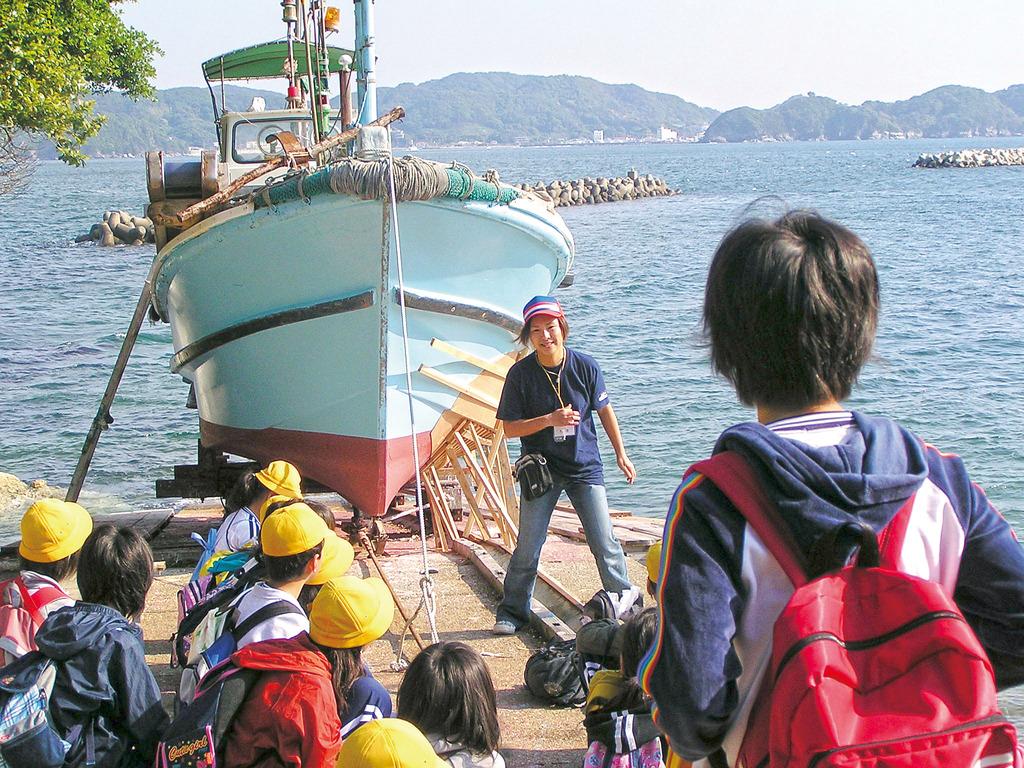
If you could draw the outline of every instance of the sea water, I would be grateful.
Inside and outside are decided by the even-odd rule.
[[[923,170],[910,167],[919,153],[966,147],[1019,146],[1022,140],[976,139],[731,145],[597,145],[573,147],[432,150],[421,154],[432,159],[459,161],[479,171],[493,167],[507,182],[623,176],[630,168],[662,177],[682,194],[667,198],[560,209],[576,240],[575,285],[558,292],[571,321],[570,345],[595,356],[601,363],[628,450],[640,476],[632,488],[621,479],[606,440],[603,445],[611,504],[642,514],[661,517],[685,467],[708,454],[718,434],[731,424],[752,418],[725,383],[711,374],[700,330],[703,287],[709,259],[722,235],[749,212],[772,216],[787,207],[811,207],[846,224],[863,237],[876,257],[883,302],[874,360],[865,369],[850,405],[865,412],[893,416],[934,444],[963,457],[973,477],[1018,530],[1024,531],[1024,347],[1020,342],[1024,321],[1024,168]],[[67,486],[152,260],[153,246],[104,248],[72,242],[111,208],[142,214],[146,201],[142,160],[94,160],[81,170],[44,162],[22,195],[0,198],[0,471]],[[154,506],[153,480],[171,475],[173,465],[196,460],[197,414],[184,408],[189,387],[168,371],[171,351],[169,326],[146,323],[138,339],[81,498],[93,512],[116,512]],[[15,538],[20,508],[0,510],[0,542]],[[272,363],[254,375],[302,375],[294,371],[274,371]],[[1024,710],[1015,691],[1010,706]]]
[[[639,479],[631,488],[620,477],[607,442],[603,444],[611,504],[646,515],[662,515],[684,468],[707,454],[720,430],[753,415],[710,370],[699,322],[709,256],[724,233],[750,212],[772,216],[786,207],[811,207],[846,224],[866,240],[878,263],[882,289],[882,311],[875,354],[849,403],[866,412],[893,416],[944,450],[958,453],[1003,513],[1024,529],[1024,345],[1024,265],[1023,168],[923,170],[910,167],[919,152],[966,146],[1015,145],[1006,139],[722,145],[634,145],[436,150],[422,154],[437,160],[457,159],[475,169],[495,168],[507,182],[625,175],[630,168],[662,177],[682,192],[675,197],[560,209],[576,240],[575,285],[558,292],[572,322],[570,344],[599,360]],[[23,194],[0,199],[0,471],[66,486],[99,402],[153,256],[152,246],[103,248],[72,242],[109,208],[142,213],[145,203],[144,167],[140,160],[94,160],[81,170],[44,162]],[[114,422],[101,438],[82,499],[99,512],[154,505],[153,480],[170,475],[173,464],[195,461],[197,416],[184,408],[188,387],[167,367],[171,352],[169,326],[146,321],[112,408]],[[12,513],[0,518],[0,541],[14,531]]]

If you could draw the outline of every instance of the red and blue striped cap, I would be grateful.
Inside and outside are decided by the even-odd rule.
[[[540,295],[532,298],[523,308],[523,316],[524,324],[529,324],[532,318],[538,316],[546,316],[558,318],[564,317],[564,313],[561,306],[557,300],[553,296]]]

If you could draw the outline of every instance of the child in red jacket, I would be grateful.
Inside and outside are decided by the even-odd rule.
[[[241,667],[263,671],[233,720],[225,742],[225,768],[240,768],[244,766],[293,766],[297,768],[333,768],[342,742],[338,702],[334,682],[335,676],[344,677],[346,669],[335,669],[343,655],[337,652],[347,647],[354,634],[365,631],[379,636],[390,626],[395,607],[385,585],[377,579],[360,580],[343,576],[326,582],[310,608],[310,631],[289,639],[270,639],[249,644],[232,655],[232,662]],[[361,595],[366,590],[386,596],[364,626],[354,627],[351,620],[353,595]]]

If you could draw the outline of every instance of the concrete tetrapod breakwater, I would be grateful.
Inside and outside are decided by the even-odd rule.
[[[556,207],[603,203],[679,194],[680,190],[671,189],[664,180],[648,174],[642,176],[634,168],[623,178],[588,177],[572,180],[556,180],[548,183],[538,182],[534,185],[526,184],[513,185],[517,188],[549,197]]]
[[[147,217],[134,215],[124,211],[116,211],[108,210],[103,214],[102,221],[93,225],[88,233],[79,236],[75,239],[76,243],[95,241],[99,246],[130,245],[138,245],[155,242],[155,234],[153,222]]]
[[[929,168],[968,168],[1024,165],[1024,148],[990,148],[986,149],[969,149],[936,153],[922,153],[912,167]]]

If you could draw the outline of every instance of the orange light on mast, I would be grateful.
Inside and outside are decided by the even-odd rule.
[[[325,27],[328,31],[337,32],[340,28],[340,10],[336,7],[328,6],[325,11],[324,23]]]

